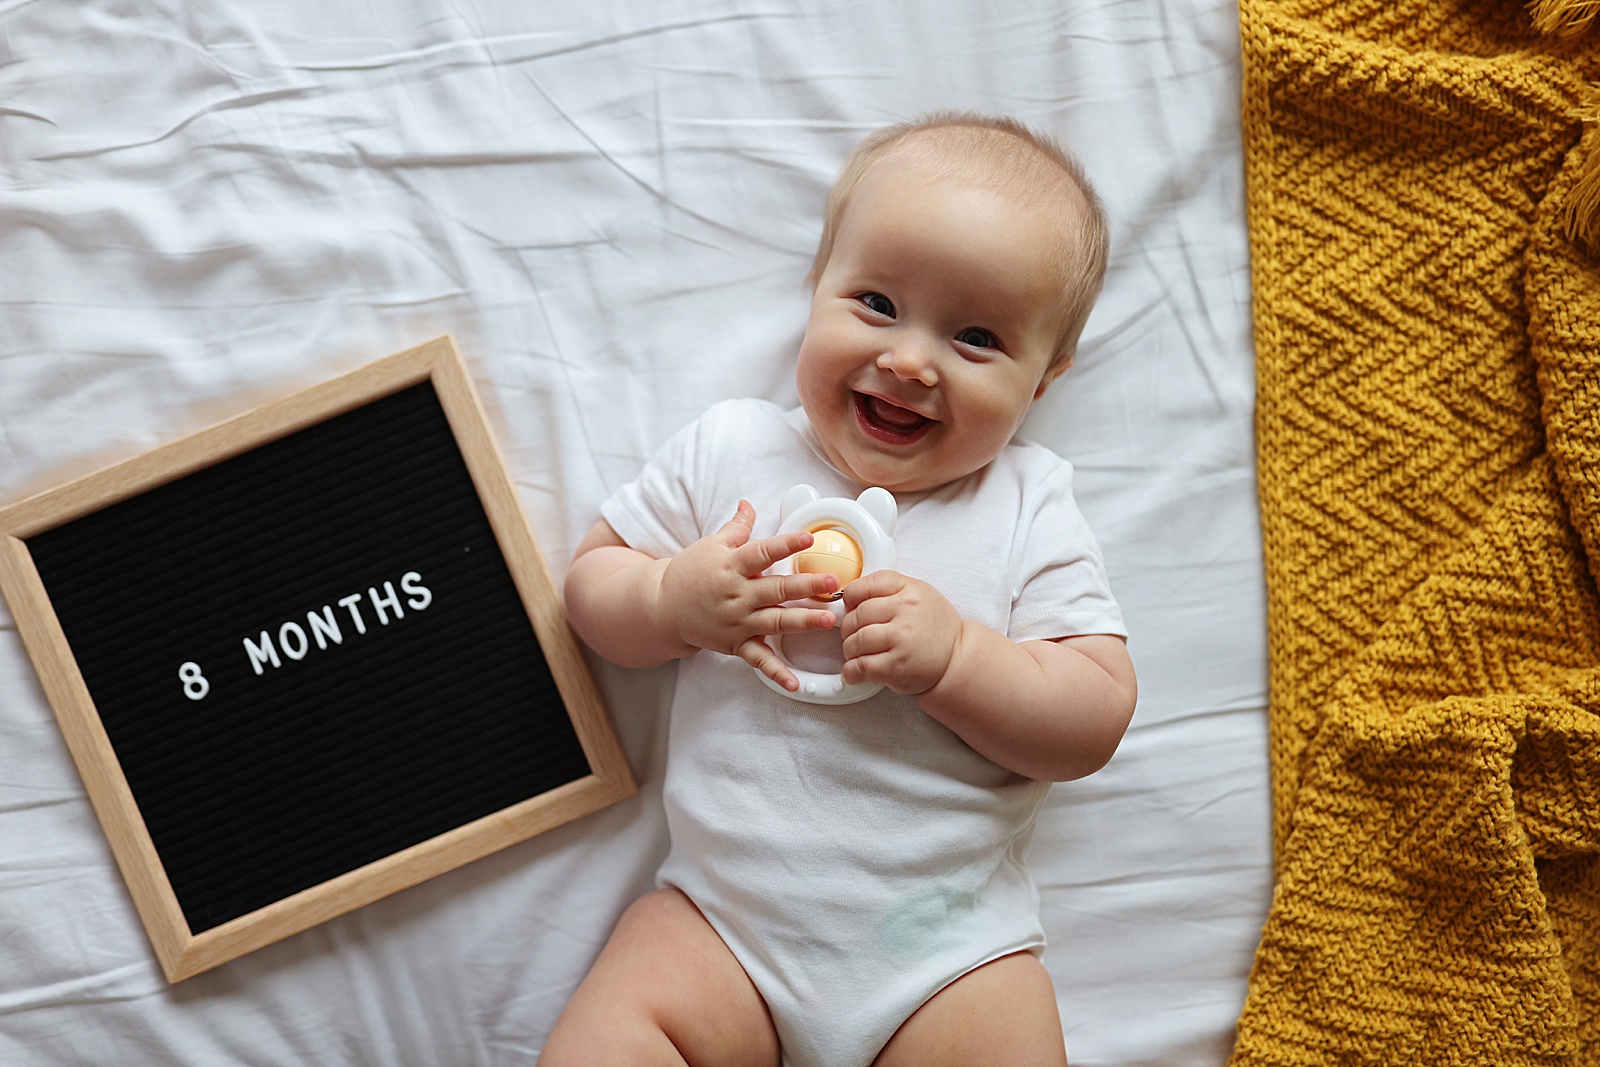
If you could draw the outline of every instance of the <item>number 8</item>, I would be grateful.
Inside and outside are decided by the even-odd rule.
[[[184,695],[194,701],[202,700],[208,693],[210,688],[209,682],[204,676],[198,664],[190,660],[179,667],[178,675],[183,684]]]

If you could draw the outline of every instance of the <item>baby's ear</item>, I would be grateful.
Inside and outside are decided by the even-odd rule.
[[[1036,401],[1043,396],[1052,382],[1072,366],[1073,359],[1069,357],[1060,361],[1046,370],[1032,398]]]

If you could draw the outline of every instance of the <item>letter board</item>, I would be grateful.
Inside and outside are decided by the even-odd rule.
[[[631,794],[635,786],[457,354],[445,337],[0,511],[0,581],[169,981],[176,981]]]

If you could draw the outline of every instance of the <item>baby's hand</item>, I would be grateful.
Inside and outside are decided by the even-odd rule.
[[[954,654],[962,629],[961,618],[949,601],[930,584],[890,570],[878,570],[855,581],[845,588],[843,602],[847,610],[841,625],[845,663],[842,674],[845,683],[878,682],[903,695],[918,695],[930,689],[941,680]]]
[[[798,688],[798,679],[782,665],[766,641],[765,636],[829,628],[834,624],[834,614],[828,610],[781,606],[785,601],[800,600],[838,590],[838,579],[830,574],[763,575],[768,566],[812,545],[813,535],[803,531],[750,541],[755,515],[752,505],[742,500],[733,518],[715,533],[691,544],[670,560],[661,579],[660,608],[666,625],[686,644],[739,657],[792,692]]]

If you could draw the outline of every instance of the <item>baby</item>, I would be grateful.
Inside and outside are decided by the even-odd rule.
[[[1061,1024],[1042,953],[1037,894],[1023,861],[1049,782],[1087,776],[1111,758],[1135,708],[1136,680],[1097,546],[1071,496],[1071,466],[1045,449],[1012,439],[1030,406],[1067,367],[1106,269],[1105,214],[1076,164],[1052,143],[1012,120],[947,113],[873,134],[852,153],[829,199],[796,377],[801,407],[786,411],[760,400],[723,401],[668,442],[634,482],[615,493],[579,547],[565,587],[572,626],[600,655],[628,667],[682,660],[671,719],[664,797],[672,846],[653,891],[630,907],[549,1037],[540,1064],[840,1067],[1066,1063]],[[797,683],[765,638],[832,629],[836,615],[804,600],[839,590],[833,574],[763,575],[772,564],[811,545],[809,532],[776,535],[780,498],[798,482],[835,497],[881,485],[897,497],[896,570],[878,570],[847,585],[838,629],[845,683],[883,682],[879,694],[847,706],[794,702],[761,683],[757,669],[792,691]]]

